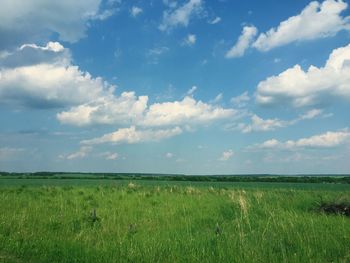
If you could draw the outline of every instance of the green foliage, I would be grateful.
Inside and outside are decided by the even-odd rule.
[[[252,188],[238,188],[226,182],[225,188],[221,185],[201,184],[143,184],[134,181],[112,185],[76,186],[68,185],[60,186],[22,187],[0,187],[0,262],[201,262],[348,262],[350,258],[349,250],[350,238],[350,218],[340,215],[327,215],[314,209],[321,202],[337,200],[350,200],[349,191],[339,190],[282,188],[278,189],[258,187]],[[332,186],[323,183],[323,187]]]

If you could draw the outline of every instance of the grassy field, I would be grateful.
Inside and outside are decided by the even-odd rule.
[[[0,179],[0,262],[350,262],[350,218],[339,215],[327,215],[318,211],[317,207],[321,201],[350,201],[350,184],[256,183],[165,182],[112,180],[6,179]]]

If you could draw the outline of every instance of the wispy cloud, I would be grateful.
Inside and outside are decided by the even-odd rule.
[[[132,6],[131,11],[130,9],[130,14],[132,17],[136,17],[142,13],[143,11],[143,9],[139,7],[135,6]]]
[[[275,150],[290,150],[306,148],[331,148],[340,146],[346,143],[350,143],[350,133],[347,129],[342,131],[329,131],[325,133],[309,137],[296,140],[290,140],[282,142],[276,139],[271,139],[264,142],[260,144],[256,144],[247,148],[253,150],[261,149],[262,150],[266,149]]]
[[[162,22],[158,28],[162,31],[166,31],[176,27],[181,26],[187,27],[189,23],[191,18],[202,11],[202,7],[203,3],[202,0],[189,0],[188,2],[177,8],[164,11],[163,14],[163,18]]]
[[[257,28],[253,26],[245,26],[236,44],[228,51],[227,52],[225,56],[227,58],[231,58],[242,57],[245,53],[248,48],[249,48],[257,33]]]
[[[153,130],[149,129],[145,130],[138,130],[133,126],[129,128],[123,128],[119,129],[115,132],[106,134],[101,137],[96,138],[82,141],[81,143],[87,145],[93,145],[106,143],[121,144],[132,144],[153,141],[158,141],[172,137],[178,135],[182,133],[182,129],[178,127],[167,129],[161,129]]]
[[[215,18],[209,21],[208,23],[213,25],[216,24],[220,23],[222,19],[219,17],[215,17]]]

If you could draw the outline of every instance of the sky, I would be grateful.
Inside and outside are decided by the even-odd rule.
[[[41,171],[118,172],[190,174],[252,174],[256,173],[289,174],[350,173],[350,2],[339,0],[312,1],[232,0],[156,0],[151,1],[125,0],[65,0],[57,1],[35,0],[1,0],[0,23],[0,171],[26,172]]]

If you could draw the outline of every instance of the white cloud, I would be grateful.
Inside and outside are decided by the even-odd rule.
[[[135,6],[133,6],[130,11],[131,16],[136,17],[143,12],[143,9],[139,7]]]
[[[64,51],[64,47],[58,42],[48,42],[46,46],[42,47],[35,44],[25,44],[23,45],[18,49],[22,50],[28,47],[30,48],[42,50],[46,50],[56,52],[60,52]]]
[[[208,22],[208,23],[213,25],[218,23],[221,22],[221,18],[219,17],[215,17],[214,19]]]
[[[189,96],[192,96],[197,89],[197,86],[192,86],[187,92],[186,94]]]
[[[234,129],[237,129],[244,133],[256,132],[267,131],[272,131],[277,129],[286,127],[297,124],[300,121],[313,119],[319,116],[325,116],[327,115],[322,115],[323,111],[324,110],[316,109],[312,109],[294,119],[290,120],[281,120],[276,118],[272,119],[263,119],[258,116],[255,114],[252,115],[250,124],[241,123],[237,125],[238,126]]]
[[[292,150],[302,148],[331,148],[339,146],[350,142],[350,133],[347,129],[342,131],[330,132],[330,131],[319,135],[315,135],[307,138],[302,138],[294,141],[290,140],[283,142],[273,139],[263,142],[263,143],[248,147],[248,149],[267,149],[282,150],[280,149]]]
[[[323,112],[323,110],[319,109],[313,109],[311,110],[310,110],[304,114],[299,117],[300,120],[305,120],[312,119],[322,114]]]
[[[230,159],[234,154],[233,150],[229,149],[229,150],[223,152],[220,158],[218,159],[221,161],[226,161]]]
[[[96,98],[90,102],[73,107],[66,111],[58,113],[57,117],[60,122],[71,125],[82,126],[97,124],[128,124],[151,127],[162,126],[188,126],[206,124],[216,121],[232,117],[237,112],[233,109],[226,109],[216,105],[212,105],[201,101],[197,101],[193,98],[187,95],[182,101],[177,101],[158,103],[147,105],[148,100],[148,96],[142,96],[136,97],[135,92],[123,92],[119,97],[114,95],[104,96]],[[195,90],[193,87],[192,92]]]
[[[238,96],[234,97],[232,97],[230,101],[231,101],[231,103],[235,105],[237,107],[242,108],[246,106],[248,101],[250,101],[250,97],[247,91],[245,91],[245,92]]]
[[[162,31],[166,31],[176,27],[181,26],[187,27],[189,23],[191,18],[196,14],[199,14],[202,10],[202,0],[189,0],[188,2],[181,6],[176,9],[171,9],[163,12],[163,18],[162,22],[158,28]]]
[[[60,40],[72,42],[76,42],[83,37],[90,21],[95,20],[103,20],[112,15],[115,10],[115,6],[111,4],[109,9],[105,10],[101,10],[100,6],[102,1],[98,0],[73,1],[69,0],[52,1],[38,0],[23,1],[21,0],[2,0],[0,12],[0,39],[1,37],[0,49],[25,42],[37,41],[39,39],[48,39],[52,33],[57,33]]]
[[[287,126],[287,122],[277,119],[263,119],[258,116],[254,114],[251,118],[251,124],[247,124],[241,123],[238,125],[238,129],[242,131],[243,133],[247,133],[259,131],[269,131],[274,130],[277,128],[279,128]]]
[[[342,30],[350,30],[349,17],[342,17],[341,13],[347,9],[348,4],[341,0],[338,1],[334,0],[325,0],[324,2],[320,3],[316,1],[311,2],[302,10],[300,14],[293,16],[282,22],[281,22],[277,28],[272,28],[265,33],[261,33],[252,46],[261,51],[267,51],[273,48],[291,43],[293,42],[309,40],[333,36],[338,32]]]
[[[107,143],[120,144],[132,144],[144,142],[154,141],[158,141],[172,137],[178,135],[182,133],[182,129],[178,127],[168,129],[150,130],[152,129],[144,130],[137,130],[134,125],[129,128],[123,128],[119,129],[115,132],[103,135],[104,136],[88,140],[81,141],[82,144],[91,145]]]
[[[245,52],[249,47],[257,33],[258,32],[256,27],[252,26],[244,26],[241,35],[238,40],[236,44],[226,53],[225,57],[228,58],[234,58],[243,56]]]
[[[60,122],[67,124],[79,126],[83,126],[95,124],[124,124],[135,123],[143,118],[143,114],[147,107],[148,96],[141,96],[137,97],[134,92],[123,92],[120,96],[112,95],[98,97],[87,103],[70,108],[68,111],[64,111],[57,114],[57,117]]]
[[[190,34],[184,39],[183,44],[189,46],[193,46],[196,42],[196,35],[192,34]]]
[[[14,53],[7,54],[0,61],[0,65],[11,64],[13,66],[1,67],[0,74],[0,102],[8,104],[15,108],[25,106],[35,108],[64,107],[71,107],[56,114],[57,118],[61,123],[79,126],[92,125],[96,124],[148,126],[179,126],[189,131],[193,125],[207,125],[214,121],[225,119],[235,114],[234,109],[227,109],[196,100],[188,95],[182,100],[148,105],[148,96],[136,96],[135,92],[124,92],[120,95],[115,95],[115,87],[99,78],[94,78],[88,73],[80,71],[77,66],[72,65],[69,51],[57,42],[50,42],[47,46],[24,45]],[[196,89],[194,85],[188,94],[192,94]],[[33,59],[22,59],[32,55]],[[29,65],[21,65],[25,60]]]
[[[92,151],[92,147],[88,146],[82,146],[78,151],[68,155],[67,156],[61,155],[60,158],[71,160],[76,159],[82,159],[88,156],[88,154]]]
[[[4,51],[0,57],[0,69],[21,67],[26,66],[30,66],[38,64],[51,64],[68,65],[71,60],[70,50],[64,48],[60,43],[56,42],[49,42],[44,46],[40,46],[33,44],[25,44],[14,50],[10,51]]]
[[[313,105],[330,103],[332,98],[350,100],[350,43],[349,45],[333,50],[324,67],[318,68],[314,66],[310,66],[308,70],[304,71],[300,65],[296,65],[275,76],[270,77],[258,84],[256,99],[258,103],[263,105],[290,104],[295,107],[300,107]]]
[[[4,103],[30,107],[35,108],[60,107],[70,105],[75,105],[89,101],[104,94],[108,94],[114,91],[114,87],[105,82],[100,78],[92,78],[90,74],[86,72],[82,72],[77,66],[72,65],[69,51],[63,48],[61,44],[57,42],[49,42],[46,46],[42,47],[34,45],[22,45],[19,49],[0,60],[1,69],[0,70],[0,100]]]
[[[182,101],[167,102],[161,103],[156,103],[151,105],[145,115],[144,120],[139,124],[146,126],[157,126],[180,125],[185,125],[206,124],[212,121],[228,118],[234,115],[235,111],[232,109],[226,109],[216,106],[205,103],[201,101],[197,101],[191,97],[186,96]]]

